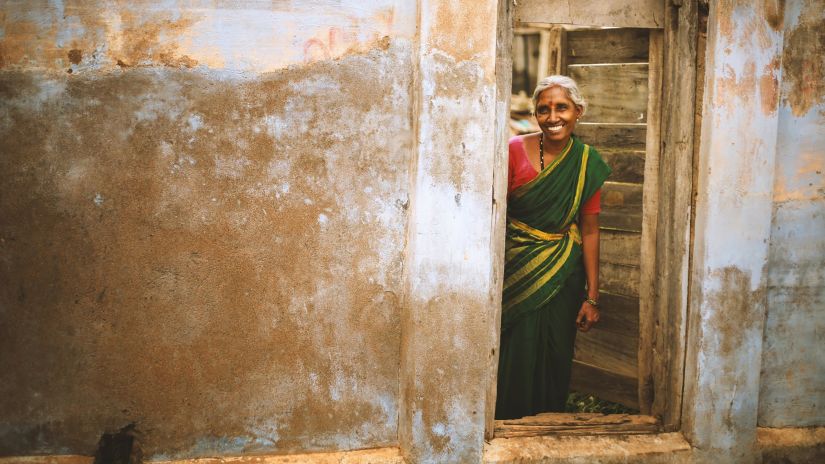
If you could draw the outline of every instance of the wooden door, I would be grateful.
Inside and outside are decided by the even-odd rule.
[[[600,284],[602,309],[601,321],[595,330],[577,337],[571,390],[589,394],[634,408],[639,408],[638,389],[639,303],[640,260],[642,221],[642,191],[644,176],[648,104],[649,54],[649,30],[638,28],[615,28],[611,29],[574,29],[566,31],[566,39],[560,42],[567,74],[576,80],[589,107],[577,126],[577,135],[600,152],[614,171],[602,189]]]

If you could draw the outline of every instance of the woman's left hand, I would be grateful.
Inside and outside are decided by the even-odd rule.
[[[576,324],[579,330],[583,332],[587,332],[599,321],[600,315],[598,309],[585,301],[582,305],[576,320]]]

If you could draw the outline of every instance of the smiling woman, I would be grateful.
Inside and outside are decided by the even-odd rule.
[[[540,80],[533,97],[540,132],[512,138],[509,145],[508,199],[501,342],[496,411],[496,419],[516,418],[549,411],[563,411],[570,382],[576,327],[584,333],[599,321],[598,286],[600,188],[611,171],[596,151],[573,135],[577,120],[587,108],[574,79],[556,75]]]

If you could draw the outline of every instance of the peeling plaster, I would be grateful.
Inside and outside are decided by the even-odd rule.
[[[0,216],[11,220],[0,221],[0,304],[9,322],[0,329],[0,366],[7,374],[0,381],[0,454],[57,453],[93,454],[100,434],[136,422],[146,457],[161,459],[237,453],[289,453],[389,446],[397,443],[401,284],[413,135],[411,121],[414,12],[408,4],[382,2],[368,7],[358,2],[330,2],[322,15],[294,11],[284,4],[261,10],[180,7],[179,2],[93,5],[69,1],[27,9],[27,2],[8,2],[0,36],[1,151]],[[281,38],[284,20],[311,36],[344,24],[353,32],[326,56],[303,60],[303,46],[288,39],[247,53],[237,47],[265,32]],[[209,37],[196,35],[238,17],[273,19],[265,31],[234,28],[227,48],[207,53]],[[297,54],[279,54],[277,46]]]
[[[825,349],[820,341],[825,325],[822,313],[825,302],[825,241],[821,233],[825,228],[825,134],[822,116],[825,111],[825,103],[815,88],[825,63],[825,53],[815,48],[823,43],[821,30],[825,25],[825,1],[788,1],[788,10],[784,16],[786,35],[783,54],[783,78],[779,122],[768,277],[768,308],[765,326],[759,398],[759,425],[767,427],[806,427],[825,423],[825,393],[823,389]]]

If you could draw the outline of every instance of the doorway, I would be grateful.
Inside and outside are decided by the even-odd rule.
[[[512,48],[512,88],[510,130],[512,135],[538,131],[525,111],[537,81],[546,75],[563,74],[574,78],[588,103],[588,111],[576,125],[576,135],[597,149],[614,171],[602,188],[600,275],[600,299],[603,309],[599,325],[592,331],[577,335],[568,409],[573,415],[545,414],[519,420],[496,421],[496,436],[519,436],[549,433],[596,433],[600,431],[653,432],[660,430],[661,422],[655,417],[638,415],[640,408],[639,355],[640,349],[640,279],[642,263],[643,202],[646,152],[659,148],[646,146],[650,140],[655,144],[659,134],[648,134],[649,130],[658,131],[658,125],[649,128],[648,117],[654,111],[653,119],[658,120],[658,81],[661,74],[661,30],[645,28],[590,27],[556,24],[518,23],[514,29]]]

